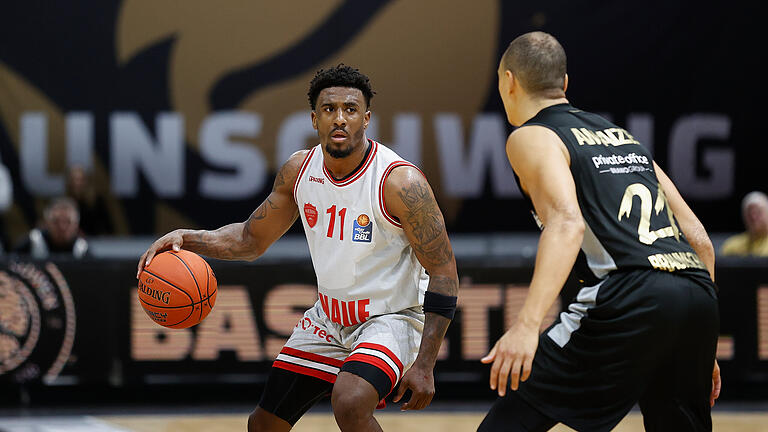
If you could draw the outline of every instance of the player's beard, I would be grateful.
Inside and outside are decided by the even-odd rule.
[[[348,145],[343,148],[334,148],[331,143],[327,143],[325,149],[328,155],[334,158],[339,159],[344,158],[348,156],[352,153],[354,149],[354,145]]]

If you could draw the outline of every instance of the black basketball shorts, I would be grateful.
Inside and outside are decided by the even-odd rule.
[[[581,431],[609,431],[625,416],[635,403],[639,402],[647,431],[707,431],[712,429],[709,400],[719,326],[718,304],[714,284],[705,276],[675,274],[652,270],[633,270],[613,273],[598,285],[581,289],[576,299],[552,326],[542,334],[529,379],[521,384],[517,393],[527,403],[545,416]]]

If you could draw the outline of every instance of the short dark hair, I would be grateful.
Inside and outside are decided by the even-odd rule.
[[[511,72],[518,79],[525,90],[534,94],[548,93],[554,90],[562,91],[565,83],[566,67],[567,61],[565,51],[556,38],[545,32],[537,31],[524,34],[511,41],[502,58],[503,67]]]
[[[343,64],[340,64],[336,66],[328,69],[320,69],[316,74],[310,83],[308,94],[309,103],[313,111],[316,109],[316,102],[319,94],[323,89],[331,87],[350,87],[359,89],[364,95],[367,107],[370,107],[370,101],[375,93],[371,87],[369,78],[357,69]]]

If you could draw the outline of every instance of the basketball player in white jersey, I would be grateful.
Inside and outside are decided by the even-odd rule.
[[[370,120],[370,100],[373,95],[368,77],[351,67],[342,65],[318,72],[310,84],[311,119],[321,144],[293,154],[277,174],[272,192],[245,222],[228,225],[213,231],[176,230],[158,239],[139,259],[139,272],[159,251],[184,248],[213,258],[253,260],[261,255],[300,218],[305,231],[318,281],[319,300],[305,314],[273,364],[261,401],[248,420],[248,431],[288,431],[315,402],[330,394],[335,417],[341,431],[381,431],[372,412],[400,382],[393,400],[397,403],[409,388],[413,394],[401,409],[422,409],[430,403],[434,393],[433,369],[441,343],[455,310],[458,285],[456,265],[442,215],[430,187],[421,171],[386,147],[367,138],[365,132]]]

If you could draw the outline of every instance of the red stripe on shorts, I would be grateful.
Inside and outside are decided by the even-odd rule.
[[[397,382],[397,375],[391,366],[383,360],[375,356],[361,353],[354,353],[345,360],[345,362],[356,361],[372,365],[381,370],[388,376],[391,382],[390,391],[392,390]]]
[[[323,371],[291,363],[284,362],[279,360],[275,360],[272,366],[278,368],[290,371],[296,373],[310,376],[326,381],[330,383],[335,383],[337,376],[333,374]]]
[[[339,368],[343,365],[343,361],[336,359],[308,352],[303,351],[288,347],[283,347],[281,353],[292,356],[316,362],[335,367]]]
[[[403,365],[396,355],[394,355],[391,350],[384,346],[379,344],[367,343],[359,343],[354,349],[362,348],[366,348],[378,351],[383,353],[389,357],[398,367],[400,370],[401,375],[403,371]]]

